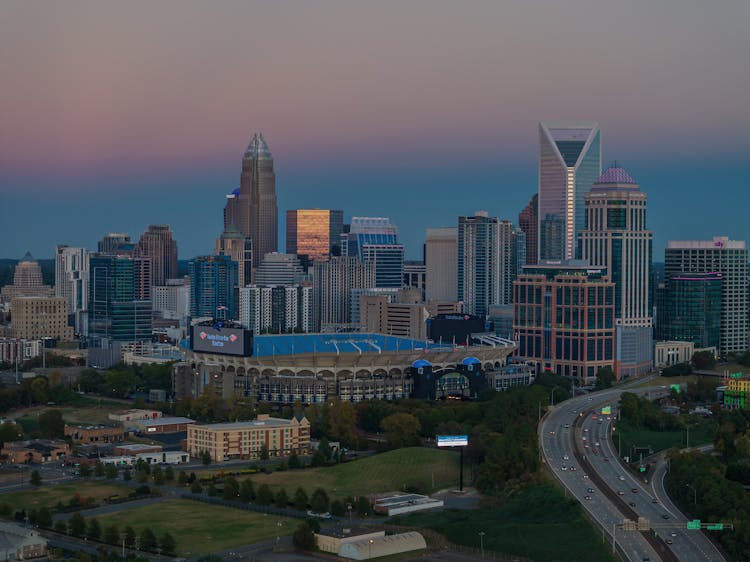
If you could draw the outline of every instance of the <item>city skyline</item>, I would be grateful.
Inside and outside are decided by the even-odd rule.
[[[745,3],[725,1],[720,9],[695,2],[602,7],[575,18],[589,2],[579,1],[578,10],[549,5],[544,12],[560,26],[551,27],[519,2],[510,18],[504,17],[508,7],[479,6],[471,11],[445,3],[414,3],[403,9],[398,24],[379,6],[340,6],[335,12],[297,5],[294,12],[276,6],[184,3],[177,19],[168,4],[149,7],[149,20],[139,17],[145,4],[111,7],[76,4],[48,7],[49,22],[29,3],[10,4],[0,25],[0,58],[8,86],[4,92],[4,126],[0,134],[0,257],[19,258],[29,249],[38,258],[52,258],[56,242],[89,248],[108,231],[128,232],[134,239],[150,224],[170,224],[185,259],[210,252],[219,231],[224,196],[239,186],[240,158],[254,131],[263,131],[276,160],[280,235],[284,230],[285,210],[299,208],[342,208],[346,216],[388,216],[396,224],[408,258],[420,257],[425,228],[449,226],[478,209],[513,222],[537,189],[537,125],[544,120],[593,120],[602,132],[602,166],[621,161],[649,194],[649,225],[654,232],[654,257],[659,260],[669,239],[750,238],[741,207],[730,204],[750,171],[743,93],[750,87],[744,22],[749,9]]]

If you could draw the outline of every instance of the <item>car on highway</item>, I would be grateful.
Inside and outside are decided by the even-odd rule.
[[[589,476],[587,474],[583,474],[583,478],[585,479],[589,479]]]
[[[622,496],[626,493],[624,491],[620,490],[616,493],[619,495]]]
[[[634,502],[629,502],[629,506],[632,507],[636,507],[636,503]]]
[[[563,465],[561,467],[562,472],[563,471],[567,471],[567,466]]]
[[[596,447],[600,447],[600,442],[596,441],[598,442],[595,442],[594,444]]]
[[[638,489],[637,488],[633,488],[632,487],[631,492],[635,494],[636,493],[638,493]]]
[[[575,466],[571,466],[570,469],[571,471],[575,471],[577,470]]]
[[[569,455],[565,454],[563,456],[563,460],[569,460]]]
[[[669,545],[673,544],[674,541],[670,538],[669,538],[664,542]]]
[[[605,457],[607,456],[603,457],[603,460],[608,462],[609,461],[609,457]]]
[[[570,425],[569,424],[565,424],[564,427],[565,429],[569,429],[570,427]]]
[[[583,497],[585,498],[583,499],[587,500],[591,500],[591,496],[587,495]]]
[[[654,497],[651,501],[655,504],[659,502],[658,498]]]
[[[667,520],[669,519],[669,515],[667,514],[663,514],[662,517],[662,519]]]
[[[624,476],[620,475],[619,477],[618,475],[618,478],[620,481],[624,481],[625,480]]]
[[[593,488],[589,488],[586,490],[590,493],[594,493],[594,489]]]

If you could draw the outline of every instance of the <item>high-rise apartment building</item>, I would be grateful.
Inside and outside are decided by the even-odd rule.
[[[227,255],[208,255],[206,256],[198,256],[189,262],[190,292],[190,313],[192,318],[205,317],[227,319],[235,319],[236,311],[235,291],[238,277],[237,264]]]
[[[341,235],[343,231],[343,210],[296,209],[286,211],[286,251],[290,254],[296,254],[304,265],[308,265],[314,261],[327,261],[331,255],[340,255]]]
[[[491,305],[508,304],[512,301],[512,286],[514,270],[513,264],[514,246],[513,227],[510,221],[502,221],[479,210],[474,216],[458,218],[457,269],[457,278],[458,300],[463,302],[467,313],[479,316],[486,316]]]
[[[659,340],[666,341],[693,342],[695,348],[721,348],[722,275],[716,271],[707,273],[683,273],[671,276],[667,282],[659,287],[657,294],[657,336]]]
[[[425,247],[425,266],[426,270],[425,287],[425,297],[427,301],[433,301],[452,302],[457,300],[457,295],[458,231],[457,227],[445,227],[441,228],[426,228]]]
[[[55,295],[66,299],[68,306],[68,314],[74,318],[72,323],[77,334],[87,335],[88,324],[86,316],[88,301],[89,271],[89,251],[84,248],[72,247],[65,245],[57,245],[55,251]]]
[[[305,273],[296,255],[292,254],[270,253],[265,255],[262,261],[258,267],[255,274],[255,284],[265,286],[274,286],[297,285],[304,281]]]
[[[261,134],[254,134],[243,156],[239,191],[235,191],[228,197],[224,213],[225,228],[233,224],[247,237],[252,238],[253,252],[253,265],[257,266],[266,254],[278,251],[278,214],[273,157]]]
[[[167,279],[176,278],[178,273],[178,259],[177,244],[168,225],[149,225],[135,246],[134,257],[148,257],[151,261],[151,285],[164,285]]]
[[[593,382],[599,368],[615,368],[615,340],[614,299],[615,287],[603,269],[592,268],[583,262],[571,262],[560,264],[540,264],[525,267],[522,273],[514,284],[514,338],[518,343],[518,355],[536,363],[538,373],[547,372],[575,378],[582,383]]]
[[[225,228],[220,237],[216,240],[215,253],[218,255],[227,255],[238,264],[238,284],[240,288],[251,284],[253,279],[252,268],[252,261],[253,251],[251,238],[244,236],[234,224],[231,224]]]
[[[538,203],[538,193],[535,193],[528,204],[519,214],[519,228],[525,233],[526,250],[525,252],[527,265],[537,264],[539,252],[538,244],[539,230]]]
[[[597,123],[560,123],[544,122],[539,124],[539,189],[538,196],[539,238],[539,260],[568,260],[576,258],[577,233],[584,228],[585,221],[584,204],[584,194],[591,190],[594,182],[601,174],[600,130]],[[559,242],[556,235],[561,226],[562,230]]]
[[[334,330],[346,326],[351,322],[350,309],[350,299],[352,290],[375,287],[375,268],[372,262],[362,263],[355,257],[340,256],[331,258],[328,262],[318,262],[313,265],[314,317],[316,330]]]
[[[744,352],[748,346],[748,251],[744,241],[730,240],[726,237],[715,237],[710,241],[669,241],[665,253],[665,279],[668,284],[673,277],[679,277],[686,273],[720,273],[722,280],[721,329],[719,351],[721,355]]]
[[[169,319],[186,320],[190,313],[190,288],[189,279],[168,279],[166,285],[160,286],[154,286],[152,289],[152,308],[155,313],[162,318]]]
[[[594,267],[605,268],[615,285],[616,354],[616,373],[620,376],[639,375],[650,371],[653,364],[653,327],[651,293],[652,232],[646,228],[646,195],[624,168],[614,165],[609,168],[596,180],[591,191],[584,196],[586,213],[585,227],[579,232],[580,251],[581,257]]]
[[[266,287],[256,285],[240,288],[239,295],[239,322],[247,328],[251,329],[257,334],[268,332],[277,333],[309,332],[313,330],[313,288],[308,286],[288,286]]]
[[[381,217],[353,217],[349,232],[342,235],[344,242],[342,246],[342,255],[356,257],[363,263],[372,263],[375,270],[375,281],[376,287],[389,288],[399,288],[403,286],[404,252],[404,245],[397,242],[397,227],[391,223],[390,219]]]
[[[65,341],[73,340],[73,328],[68,325],[68,312],[66,299],[62,297],[16,297],[11,301],[12,313],[11,327],[14,338],[23,339],[33,339],[52,338]]]

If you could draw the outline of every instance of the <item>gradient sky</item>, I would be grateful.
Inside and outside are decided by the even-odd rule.
[[[537,123],[541,120],[598,120],[602,131],[603,163],[620,160],[649,195],[649,225],[655,236],[655,260],[661,260],[667,239],[708,238],[716,234],[750,240],[750,109],[750,3],[746,0],[511,1],[307,2],[190,1],[64,2],[5,0],[0,9],[0,257],[20,257],[27,249],[39,257],[52,257],[55,242],[94,247],[105,231],[129,232],[135,240],[150,222],[172,224],[182,258],[210,252],[221,229],[224,195],[238,186],[241,156],[252,132],[262,131],[275,157],[281,225],[286,208],[342,208],[346,215],[390,216],[398,226],[409,257],[420,257],[425,228],[456,224],[456,216],[482,209],[513,222],[537,186]]]

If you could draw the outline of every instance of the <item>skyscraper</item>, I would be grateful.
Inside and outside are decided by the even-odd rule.
[[[224,230],[220,236],[216,241],[215,252],[218,255],[227,255],[238,264],[238,283],[239,287],[244,287],[252,283],[252,259],[253,251],[251,238],[244,236],[234,224],[230,224]]]
[[[673,341],[692,342],[697,349],[715,347],[718,351],[721,342],[722,276],[718,271],[709,273],[682,273],[671,277],[658,291],[660,297],[657,308],[657,335],[660,340]]]
[[[238,276],[237,265],[228,255],[209,255],[207,256],[198,256],[189,262],[190,290],[190,313],[193,318],[202,317],[229,319],[235,318],[236,311],[235,290]]]
[[[13,284],[4,286],[0,291],[0,296],[5,300],[9,301],[15,297],[30,297],[34,296],[43,297],[50,297],[54,295],[54,288],[43,284],[41,268],[38,263],[28,251],[16,265],[14,272],[14,277]]]
[[[314,312],[316,329],[333,330],[351,322],[350,309],[350,297],[353,290],[365,288],[373,288],[375,284],[375,268],[372,262],[362,263],[355,257],[340,256],[333,257],[327,262],[318,262],[313,265]]]
[[[615,165],[609,168],[596,180],[591,191],[585,195],[585,228],[579,231],[581,257],[595,267],[605,268],[615,285],[616,351],[615,371],[620,377],[642,374],[650,371],[653,363],[653,326],[650,285],[652,233],[646,227],[646,195],[625,169]]]
[[[341,235],[343,230],[343,211],[339,210],[305,209],[296,209],[286,211],[286,251],[290,254],[296,254],[304,265],[308,265],[313,261],[327,261],[332,254],[340,254]]]
[[[254,134],[243,156],[239,192],[235,191],[228,197],[224,212],[225,228],[234,223],[244,235],[252,239],[253,249],[253,264],[256,268],[266,253],[275,252],[278,248],[278,214],[273,157],[261,134]]]
[[[458,232],[457,227],[444,227],[440,228],[427,228],[425,240],[426,296],[426,301],[452,302],[457,300],[457,248]]]
[[[131,255],[134,249],[134,245],[131,241],[130,235],[122,233],[107,233],[98,244],[98,252],[101,254],[116,254]]]
[[[665,277],[667,285],[673,277],[680,277],[685,273],[708,273],[717,272],[721,274],[722,282],[721,309],[721,331],[719,349],[721,355],[744,352],[748,346],[748,252],[745,242],[730,240],[726,237],[715,237],[710,241],[669,241],[665,253]]]
[[[525,233],[526,251],[526,264],[531,265],[538,263],[539,250],[538,246],[539,228],[538,205],[538,193],[535,193],[525,208],[519,214],[519,227]]]
[[[288,286],[300,284],[303,281],[305,273],[296,255],[292,254],[270,253],[265,255],[255,274],[255,284],[265,286]]]
[[[168,225],[149,225],[135,246],[134,253],[135,257],[147,257],[151,259],[151,284],[161,286],[165,284],[167,279],[173,279],[177,277],[177,263],[178,259],[177,246]]]
[[[501,237],[504,242],[505,238],[501,233],[500,222],[496,217],[489,217],[487,211],[477,211],[474,216],[462,216],[458,218],[457,265],[457,298],[464,303],[466,312],[473,315],[486,316],[490,305],[499,304],[508,304],[503,299],[504,278],[503,273],[507,254],[507,266],[511,260],[510,224],[506,221],[509,232],[507,252],[501,250]]]
[[[538,206],[539,228],[539,260],[567,260],[576,258],[577,233],[584,228],[584,194],[591,190],[594,182],[601,174],[600,133],[597,123],[591,122],[576,123],[539,123],[539,189]],[[557,232],[556,228],[544,228],[544,222],[561,221],[562,229],[560,241],[547,239]]]
[[[397,228],[388,218],[378,217],[352,217],[350,232],[342,236],[346,240],[342,248],[342,255],[357,257],[361,261],[365,263],[373,263],[375,271],[375,286],[381,288],[401,288],[403,284],[404,246],[397,241]]]
[[[55,292],[56,296],[65,298],[68,304],[68,313],[73,316],[73,323],[76,334],[87,335],[88,324],[86,318],[86,311],[88,304],[89,270],[89,252],[84,248],[71,247],[66,245],[57,245],[55,251]]]

